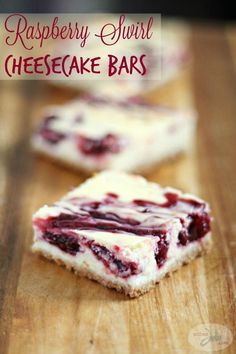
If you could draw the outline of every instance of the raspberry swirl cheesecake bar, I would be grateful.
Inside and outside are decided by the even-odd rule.
[[[99,282],[108,287],[114,288],[132,297],[138,296],[146,292],[165,276],[209,249],[211,242],[209,206],[206,202],[194,196],[169,187],[163,188],[157,184],[148,182],[143,177],[112,171],[104,171],[89,179],[79,187],[70,192],[60,200],[51,206],[44,206],[35,213],[33,217],[34,239],[33,250],[73,270],[80,275],[84,275]]]
[[[183,151],[189,150],[194,135],[195,125],[195,114],[191,111],[176,110],[172,108],[149,104],[137,98],[122,100],[114,100],[104,97],[87,96],[65,105],[52,107],[47,110],[44,119],[32,140],[35,150],[71,166],[90,172],[108,169],[121,170],[131,172],[143,171],[157,163],[174,156]]]

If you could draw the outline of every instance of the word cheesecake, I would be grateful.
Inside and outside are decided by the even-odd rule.
[[[145,63],[146,53],[139,56],[134,55],[118,57],[112,54],[108,54],[103,60],[106,61],[105,70],[100,56],[90,57],[71,55],[68,54],[64,56],[53,56],[49,54],[42,56],[35,57],[29,56],[16,56],[10,53],[6,58],[4,68],[5,66],[5,71],[8,77],[16,77],[36,75],[40,77],[58,77],[62,79],[71,77],[75,79],[79,76],[80,77],[86,76],[86,79],[92,75],[103,75],[104,78],[116,76],[120,77],[124,74],[131,76],[135,73],[141,76],[146,76],[147,68]]]
[[[148,182],[142,177],[118,172],[104,171],[89,179],[79,187],[74,189],[57,202],[50,206],[44,206],[35,213],[33,217],[34,238],[33,251],[41,254],[48,258],[73,270],[79,274],[95,280],[104,285],[125,293],[131,297],[136,297],[148,291],[167,274],[177,269],[202,254],[208,251],[211,245],[210,210],[208,204],[202,200],[194,196],[169,187],[163,188],[157,184]]]

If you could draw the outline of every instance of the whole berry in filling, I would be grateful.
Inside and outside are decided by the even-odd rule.
[[[79,244],[76,236],[63,235],[62,233],[58,233],[48,232],[48,231],[43,234],[43,238],[51,244],[56,246],[62,250],[63,251],[68,253],[72,255],[76,255],[80,250],[80,246]]]
[[[186,246],[189,242],[192,242],[202,238],[203,237],[210,231],[210,216],[205,212],[197,212],[188,215],[189,223],[188,227],[183,227],[183,228],[180,232],[178,237],[179,241],[179,244]],[[182,223],[183,225],[183,220]]]
[[[50,127],[51,122],[56,120],[58,118],[55,116],[48,116],[44,121],[39,130],[39,133],[44,140],[51,144],[56,144],[58,143],[65,138],[65,134],[56,131],[51,128]]]
[[[93,242],[90,243],[90,248],[91,250],[98,260],[102,261],[105,267],[109,269],[113,274],[118,275],[124,278],[128,277],[132,275],[137,274],[140,272],[138,268],[138,264],[134,262],[125,262],[118,259],[113,252],[110,251],[105,247]]]
[[[155,256],[156,262],[159,268],[160,267],[165,263],[165,262],[167,258],[168,248],[169,250],[169,244],[166,240],[166,236],[162,237],[158,243],[158,251],[155,252]]]
[[[77,144],[79,151],[85,155],[92,155],[99,156],[108,153],[112,153],[114,154],[120,152],[121,148],[121,144],[119,138],[113,134],[106,134],[106,135],[100,138],[96,139],[91,138],[81,135],[80,134],[77,140]]]

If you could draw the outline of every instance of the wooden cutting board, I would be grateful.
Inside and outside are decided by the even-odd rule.
[[[1,215],[0,260],[0,354],[21,354],[107,354],[200,353],[188,341],[188,334],[194,326],[206,323],[217,323],[229,327],[235,338],[235,274],[236,226],[235,222],[236,200],[236,137],[236,27],[194,25],[191,31],[191,41],[194,58],[192,73],[186,73],[160,91],[152,94],[149,100],[174,104],[180,107],[191,107],[194,103],[199,115],[199,127],[194,151],[162,166],[147,175],[148,179],[198,194],[210,202],[215,219],[213,227],[214,247],[209,255],[194,261],[170,277],[166,278],[149,293],[137,299],[131,300],[125,296],[89,280],[80,278],[50,262],[32,254],[30,250],[32,237],[31,222],[32,213],[45,203],[51,203],[68,191],[69,187],[79,185],[86,177],[34,156],[30,150],[29,141],[33,123],[31,117],[36,118],[44,105],[70,99],[74,94],[50,88],[44,82],[0,82],[0,147],[1,151],[0,188]],[[235,342],[223,352],[236,353]]]

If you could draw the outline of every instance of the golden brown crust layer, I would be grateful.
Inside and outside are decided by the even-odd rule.
[[[133,298],[137,297],[145,293],[155,286],[155,284],[159,282],[165,275],[169,275],[178,269],[183,265],[187,264],[198,256],[208,253],[212,245],[212,241],[209,233],[207,238],[206,236],[199,244],[200,247],[193,250],[183,258],[179,260],[173,265],[172,265],[171,269],[156,281],[151,282],[147,285],[138,289],[133,289],[130,285],[122,286],[114,282],[105,280],[104,278],[95,274],[87,269],[78,269],[62,261],[58,258],[53,256],[49,253],[44,251],[38,250],[33,251],[40,254],[49,259],[54,261],[59,265],[63,265],[68,269],[74,271],[76,275],[83,276],[98,282],[106,287],[115,289],[119,292],[121,292]]]

